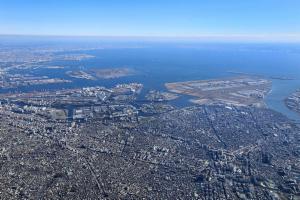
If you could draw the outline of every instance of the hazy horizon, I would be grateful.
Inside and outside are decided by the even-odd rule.
[[[225,2],[217,1],[202,1],[200,2],[193,0],[183,2],[179,0],[171,1],[170,0],[145,2],[133,1],[127,2],[116,0],[107,2],[91,0],[87,2],[82,0],[74,1],[65,0],[59,1],[46,0],[41,2],[33,0],[26,1],[14,0],[0,0],[0,35],[9,35],[49,36],[58,37],[116,37],[168,39],[187,39],[229,41],[259,41],[300,42],[300,27],[299,23],[300,17],[298,10],[300,3],[294,0],[289,0],[284,2],[277,0],[258,0],[248,1],[230,0]]]
[[[183,42],[224,42],[253,43],[300,43],[300,35],[287,35],[285,38],[281,35],[275,35],[271,36],[265,35],[215,35],[188,36],[158,36],[136,35],[53,35],[31,34],[0,34],[0,38],[8,38],[17,39],[17,38],[26,40],[27,39],[68,39],[81,40],[79,39],[86,40],[114,40],[127,41],[125,40],[132,41],[150,41]]]

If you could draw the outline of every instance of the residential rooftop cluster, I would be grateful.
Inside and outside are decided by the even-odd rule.
[[[269,109],[250,106],[243,106],[219,102],[218,105],[204,105],[191,107],[177,108],[168,103],[180,96],[173,93],[152,90],[142,94],[143,85],[139,83],[120,84],[110,88],[96,86],[80,88],[18,93],[4,93],[0,95],[1,122],[0,131],[2,180],[0,186],[0,195],[6,199],[55,199],[59,198],[72,199],[192,199],[292,199],[300,196],[299,180],[300,172],[299,126],[282,115]]]
[[[162,199],[296,199],[300,193],[299,183],[300,165],[299,133],[300,127],[280,114],[268,109],[249,107],[219,106],[199,106],[174,109],[158,114],[154,114],[146,116],[137,114],[137,118],[130,120],[122,120],[114,118],[93,118],[85,123],[58,123],[30,113],[15,113],[5,103],[1,108],[1,125],[1,166],[2,172],[0,188],[1,196],[5,199],[38,199],[42,198],[49,199]]]

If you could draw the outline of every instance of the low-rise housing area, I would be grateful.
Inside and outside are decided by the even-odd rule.
[[[191,107],[177,108],[163,102],[152,101],[139,103],[137,96],[141,89],[142,85],[136,83],[120,85],[112,88],[96,87],[31,94],[6,95],[1,97],[0,116],[0,165],[1,169],[0,196],[4,199],[202,199],[297,199],[300,194],[299,182],[300,170],[299,126],[282,115],[269,109],[248,106],[218,105],[200,105]]]

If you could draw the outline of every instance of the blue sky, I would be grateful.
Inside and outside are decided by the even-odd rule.
[[[216,37],[267,38],[296,39],[300,39],[300,0],[0,0],[0,34],[60,35],[88,35],[111,36],[152,36],[193,37]]]

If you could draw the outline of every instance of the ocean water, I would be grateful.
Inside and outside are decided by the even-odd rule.
[[[273,85],[270,93],[265,100],[268,107],[284,114],[290,118],[299,121],[300,115],[286,108],[283,101],[285,97],[300,87],[300,44],[275,44],[271,43],[263,44],[255,44],[221,43],[217,44],[209,43],[152,43],[148,42],[135,46],[135,48],[107,48],[95,50],[78,51],[75,53],[83,53],[94,55],[95,58],[79,61],[60,61],[45,63],[47,65],[56,65],[65,66],[65,69],[37,69],[30,72],[37,75],[47,75],[50,77],[56,77],[67,78],[73,80],[73,84],[63,84],[24,88],[19,89],[23,91],[39,90],[44,88],[49,89],[89,86],[100,85],[109,87],[119,83],[139,82],[144,84],[144,93],[151,89],[166,90],[164,86],[165,82],[171,82],[193,80],[219,78],[231,76],[236,76],[231,72],[236,72],[259,75],[267,78],[276,77],[287,77],[294,80],[283,80],[273,79]],[[136,74],[132,76],[115,79],[94,81],[75,79],[66,76],[65,72],[71,70],[99,68],[119,68],[126,67],[136,70]],[[187,100],[187,97],[183,97],[175,103],[179,106],[190,105]]]

